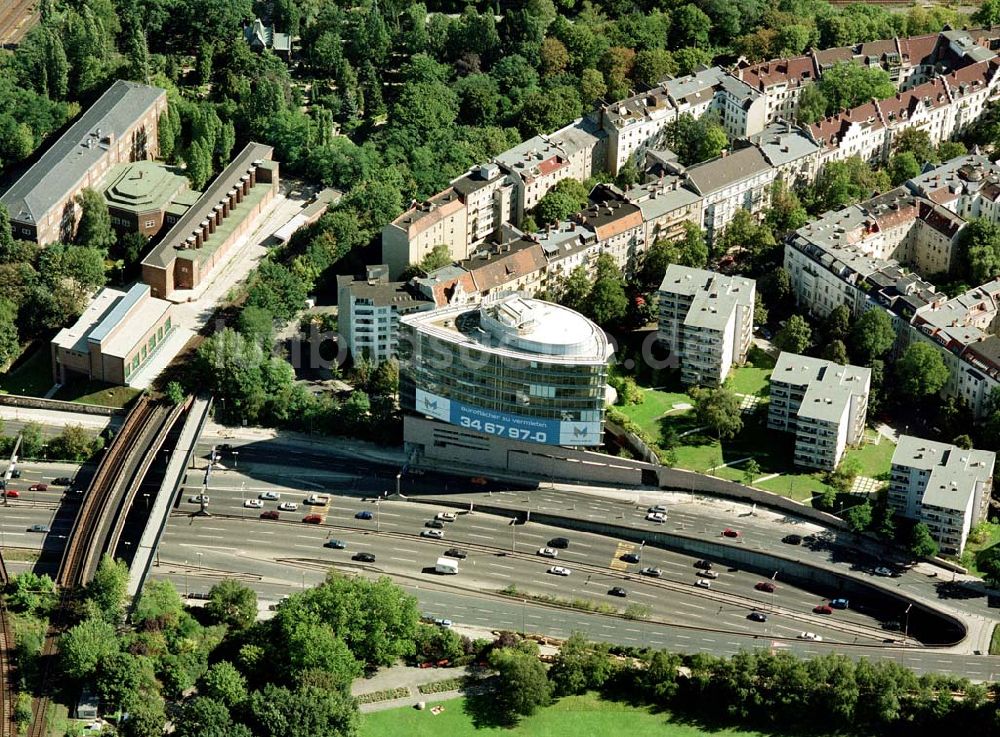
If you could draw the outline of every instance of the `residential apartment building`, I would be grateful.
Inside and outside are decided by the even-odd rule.
[[[515,187],[512,178],[495,163],[476,166],[471,172],[453,181],[451,186],[465,206],[466,213],[465,217],[467,229],[465,239],[467,248],[475,247],[492,235],[504,224],[514,221],[516,198]]]
[[[686,169],[687,184],[702,198],[702,227],[709,243],[724,230],[739,209],[744,209],[755,215],[761,214],[769,205],[776,171],[756,146],[749,146]]]
[[[893,455],[887,501],[890,509],[900,515],[925,524],[943,553],[959,556],[963,552],[970,529],[986,516],[992,489],[995,452],[965,449],[952,445],[901,434]]]
[[[118,164],[156,157],[158,153],[158,121],[167,106],[166,91],[160,88],[118,80],[88,108],[0,198],[9,213],[13,235],[18,239],[33,241],[41,245],[59,241],[71,242],[82,213],[74,198],[85,188],[98,188],[110,170]]]
[[[396,356],[398,348],[399,320],[401,316],[434,308],[435,304],[404,282],[390,282],[388,265],[368,266],[365,278],[356,280],[351,276],[337,276],[338,310],[338,334],[355,360],[363,356],[379,364]]]
[[[787,123],[770,124],[761,132],[748,138],[751,145],[755,146],[774,171],[774,180],[779,179],[791,188],[814,182],[818,172],[821,149],[806,132]]]
[[[668,345],[680,368],[682,381],[687,385],[716,386],[724,382],[733,366],[744,363],[751,344],[755,289],[754,280],[736,276],[728,276],[709,271],[672,264],[667,269],[659,290],[659,339]]]
[[[676,240],[684,236],[684,223],[689,222],[700,226],[702,219],[702,197],[684,185],[684,179],[674,174],[646,184],[636,186],[623,193],[624,199],[639,207],[644,227],[644,239],[647,249],[659,240]]]
[[[419,263],[438,245],[445,245],[453,258],[459,259],[467,257],[470,245],[467,207],[453,186],[423,202],[414,204],[382,229],[382,259],[389,267],[391,277],[398,277],[409,265]]]
[[[850,365],[840,365],[826,360],[781,352],[770,378],[770,399],[768,415],[768,429],[795,434],[794,464],[801,467],[833,471],[839,464],[847,447],[859,445],[863,440],[872,370]]]

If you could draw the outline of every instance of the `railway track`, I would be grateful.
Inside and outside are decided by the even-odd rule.
[[[19,42],[38,19],[37,0],[6,0],[0,10],[0,45],[5,47]]]

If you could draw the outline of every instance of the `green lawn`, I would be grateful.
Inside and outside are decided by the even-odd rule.
[[[961,564],[967,568],[971,574],[982,578],[983,574],[976,564],[979,556],[988,549],[1000,544],[1000,524],[988,522],[977,525],[976,534],[970,533],[966,547],[961,559]]]
[[[56,399],[117,408],[125,408],[141,391],[130,387],[113,385],[97,381],[81,381],[65,384],[55,395]]]
[[[669,392],[651,389],[643,389],[644,401],[637,405],[628,405],[617,407],[638,425],[652,438],[658,440],[660,436],[660,423],[659,418],[671,411],[674,405],[682,403],[691,404],[692,400],[688,395],[677,392]]]
[[[751,366],[744,366],[735,369],[726,383],[726,387],[732,391],[741,394],[749,394],[761,396],[766,396],[769,392],[769,379],[772,372],[772,368],[762,368]]]
[[[861,465],[861,475],[874,478],[890,472],[892,455],[895,449],[895,444],[883,437],[877,445],[870,443],[865,443],[861,448],[848,450],[845,454],[845,459],[852,458],[857,459]],[[866,437],[871,437],[870,431],[866,431]]]
[[[610,701],[602,701],[594,695],[564,698],[512,728],[475,726],[473,717],[466,713],[464,698],[442,702],[445,711],[435,717],[428,709],[420,712],[410,706],[362,715],[359,737],[467,737],[474,735],[489,737],[581,737],[592,735],[628,735],[632,737],[702,737],[706,735],[718,735],[722,737],[759,737],[761,733],[733,730],[706,731],[693,726],[671,722],[669,715]]]
[[[992,633],[989,651],[989,655],[1000,655],[1000,625],[996,625]]]
[[[43,396],[53,385],[50,350],[48,343],[39,342],[27,348],[26,353],[30,352],[21,362],[16,364],[14,368],[0,376],[0,392],[11,394],[19,394],[31,396]]]

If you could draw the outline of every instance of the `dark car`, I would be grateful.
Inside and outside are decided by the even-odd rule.
[[[323,519],[321,515],[315,514],[311,514],[303,517],[302,522],[309,524],[321,524]]]
[[[552,539],[548,542],[548,546],[559,549],[567,549],[569,546],[569,540],[564,537],[557,537]]]
[[[755,611],[750,613],[746,618],[750,620],[756,622],[767,622],[767,616],[760,612]]]
[[[711,570],[713,566],[712,562],[707,560],[702,559],[695,562],[694,567],[706,570]]]
[[[739,538],[741,535],[740,531],[731,528],[727,528],[723,530],[722,535],[729,538]]]
[[[803,541],[802,536],[795,534],[790,534],[781,539],[783,543],[793,545],[801,545]]]
[[[640,556],[635,553],[626,553],[620,556],[620,560],[627,563],[636,563],[640,562]]]
[[[15,469],[11,471],[11,478],[21,478],[21,473],[20,469]]]
[[[762,591],[769,593],[773,593],[775,590],[775,584],[769,581],[763,581],[757,583],[754,588],[757,590]]]
[[[71,486],[73,482],[71,478],[63,476],[65,477],[59,477],[54,479],[52,483],[58,486]]]
[[[463,550],[455,548],[452,548],[445,551],[444,556],[457,559],[463,559],[467,558],[467,553]]]
[[[352,559],[356,561],[370,563],[375,562],[376,558],[374,554],[365,552],[359,552],[354,555]]]
[[[279,512],[275,510],[270,510],[262,512],[258,517],[263,520],[278,520],[280,517]]]
[[[425,523],[425,527],[429,528],[438,529],[444,529],[444,523],[438,520],[430,520]]]
[[[37,483],[29,486],[28,489],[31,491],[48,491],[48,484],[44,483]]]
[[[337,549],[346,549],[346,542],[336,539],[331,539],[324,542],[324,547],[328,548]]]
[[[365,510],[355,513],[355,519],[364,520],[369,520],[373,519],[372,512]]]
[[[829,606],[835,609],[847,609],[849,606],[849,600],[844,598],[837,598],[829,601]]]
[[[619,597],[627,597],[627,592],[624,588],[616,586],[616,587],[611,588],[608,592],[609,595]]]

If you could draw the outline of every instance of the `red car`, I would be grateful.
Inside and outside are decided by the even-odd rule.
[[[742,534],[738,531],[730,528],[726,528],[722,533],[723,536],[731,538],[737,538]]]
[[[322,516],[317,514],[311,514],[304,517],[301,522],[311,524],[321,524],[323,520]]]
[[[763,581],[755,584],[755,589],[758,590],[770,593],[774,592],[776,588],[772,582],[767,581]]]
[[[33,491],[48,491],[48,484],[42,483],[37,483],[29,486],[28,490]]]
[[[485,485],[489,482],[485,477],[476,477],[470,478],[470,482],[477,485]]]
[[[813,608],[813,613],[824,614],[828,615],[833,613],[833,609],[829,606],[825,604],[820,604]]]
[[[19,495],[19,491],[12,489],[6,491],[6,497],[11,498],[19,498],[20,494]]]
[[[278,511],[272,510],[268,510],[260,514],[260,519],[274,520],[278,520],[280,516]]]

